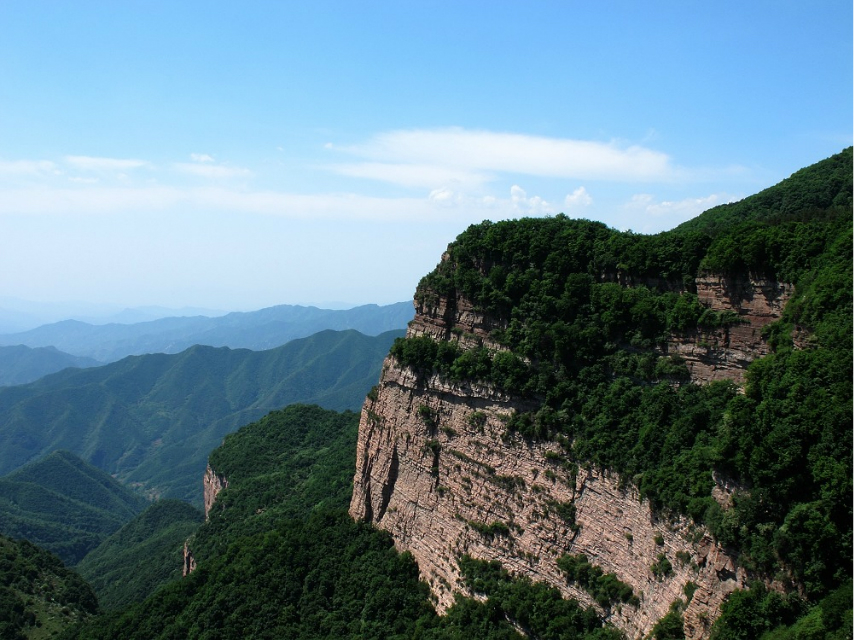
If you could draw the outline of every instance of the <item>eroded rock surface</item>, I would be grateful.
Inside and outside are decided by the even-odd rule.
[[[672,336],[667,346],[668,354],[682,356],[688,367],[693,383],[706,383],[719,380],[731,380],[739,384],[743,383],[746,369],[752,361],[769,353],[769,346],[762,336],[763,328],[779,318],[785,305],[793,293],[793,286],[762,278],[745,277],[741,278],[726,278],[722,276],[706,274],[696,279],[697,295],[701,303],[716,311],[732,311],[739,315],[740,323],[712,331],[697,331],[686,334]]]

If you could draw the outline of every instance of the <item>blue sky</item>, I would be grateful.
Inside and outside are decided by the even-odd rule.
[[[469,2],[190,2],[4,0],[0,8],[0,298],[246,310],[279,304],[386,303],[410,299],[419,278],[434,267],[449,242],[472,222],[563,213],[641,232],[664,231],[714,205],[748,196],[852,144],[852,2]]]

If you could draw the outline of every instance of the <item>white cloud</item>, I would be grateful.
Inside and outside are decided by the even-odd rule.
[[[627,206],[631,208],[637,208],[654,217],[672,216],[676,215],[682,217],[686,220],[696,216],[712,207],[725,203],[734,201],[736,198],[720,194],[712,194],[707,196],[695,198],[689,198],[677,201],[670,201],[666,200],[658,202],[649,194],[635,194]]]
[[[196,162],[205,163],[214,162],[214,158],[207,154],[203,154],[192,153],[190,156],[192,160]]]
[[[452,190],[445,188],[439,188],[430,192],[428,199],[433,202],[446,204],[454,201],[455,194]]]
[[[582,207],[586,207],[592,204],[593,200],[592,198],[583,186],[576,188],[571,194],[566,195],[564,202],[565,206],[568,210],[576,209]]]
[[[546,215],[555,213],[554,209],[549,203],[538,196],[528,197],[526,191],[517,185],[513,185],[510,190],[510,200],[515,210],[524,215]]]
[[[639,146],[622,146],[610,143],[453,128],[422,130],[400,130],[379,134],[364,144],[337,148],[365,160],[365,166],[403,166],[438,173],[444,172],[464,176],[477,176],[480,181],[495,178],[495,174],[505,173],[573,179],[607,180],[624,182],[639,181],[666,181],[674,178],[678,172],[666,154]],[[395,173],[387,168],[383,173],[369,168],[363,171],[371,177],[395,182],[403,173]],[[354,165],[333,165],[332,169],[357,175]],[[405,184],[414,182],[411,175],[406,173],[407,180]]]
[[[256,191],[218,186],[177,187],[160,185],[129,186],[79,183],[71,187],[29,187],[14,189],[0,189],[0,215],[31,215],[48,214],[74,217],[95,215],[120,216],[146,215],[169,210],[179,216],[194,212],[203,214],[221,212],[240,216],[259,215],[308,220],[358,220],[388,222],[417,222],[421,224],[447,223],[458,230],[487,218],[494,220],[555,213],[553,207],[539,196],[530,197],[517,185],[504,199],[492,196],[473,197],[445,188],[435,189],[426,197],[379,197],[348,193],[326,194],[303,194],[275,191]]]
[[[79,170],[99,172],[125,171],[138,168],[149,166],[148,162],[136,159],[125,159],[101,157],[79,156],[66,156],[65,161],[71,166]]]

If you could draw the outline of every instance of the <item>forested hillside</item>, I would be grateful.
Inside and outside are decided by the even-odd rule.
[[[226,434],[276,408],[295,402],[312,402],[331,409],[358,409],[369,387],[376,382],[382,360],[394,338],[402,334],[394,331],[370,338],[355,331],[325,331],[277,348],[261,352],[197,346],[181,353],[134,356],[112,364],[84,370],[66,370],[27,385],[0,389],[0,473],[7,473],[29,461],[59,449],[66,449],[149,495],[185,499],[201,506],[201,478],[208,454]]]
[[[107,474],[66,451],[57,451],[0,479],[0,534],[15,538],[23,538],[57,555],[68,565],[74,565],[106,538],[147,506],[147,501],[138,493],[122,485]]]
[[[16,541],[0,535],[0,638],[7,640],[19,640],[54,637],[71,624],[89,618],[98,612],[98,603],[90,586],[76,573],[67,569],[57,557],[26,541]]]
[[[164,588],[143,603],[68,630],[63,638],[146,640],[173,638],[351,638],[448,640],[467,637],[488,640],[522,639],[506,617],[521,621],[536,637],[587,640],[616,640],[620,634],[604,627],[594,612],[560,598],[556,590],[514,581],[490,567],[470,562],[471,583],[490,599],[482,601],[464,599],[443,618],[437,617],[411,556],[397,554],[388,535],[349,519],[344,510],[349,498],[358,415],[350,412],[336,413],[310,406],[292,405],[234,433],[211,456],[211,466],[228,478],[229,486],[221,492],[209,520],[189,543],[200,564],[189,576]]]
[[[28,383],[36,380],[46,375],[71,367],[82,368],[96,366],[102,363],[92,359],[68,354],[60,351],[53,347],[32,348],[21,345],[0,347],[0,386],[9,386]]]
[[[110,610],[143,600],[167,582],[180,578],[182,573],[182,554],[185,541],[203,522],[203,513],[183,501],[165,499],[155,502],[86,555],[74,569],[92,585],[102,609]]]

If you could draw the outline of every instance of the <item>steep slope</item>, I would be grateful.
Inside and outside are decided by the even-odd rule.
[[[162,500],[154,503],[88,553],[74,569],[95,589],[101,609],[113,609],[141,601],[165,584],[181,576],[182,553],[185,540],[196,530],[203,520],[203,514],[188,504],[177,500]]]
[[[198,480],[204,470],[208,453],[215,448],[226,434],[273,409],[295,402],[315,402],[332,409],[357,408],[379,373],[381,361],[398,331],[370,338],[354,331],[325,331],[268,351],[231,350],[225,348],[195,347],[176,355],[158,354],[132,357],[98,368],[62,371],[30,384],[0,390],[0,472],[8,472],[55,449],[67,449],[123,481],[154,495],[190,500],[201,506],[201,492]]]
[[[21,345],[0,347],[0,386],[9,386],[28,383],[47,375],[71,367],[82,368],[98,366],[102,363],[92,359],[73,355],[62,352],[53,347],[32,348]]]
[[[65,451],[57,451],[0,479],[0,533],[17,538],[23,538],[61,557],[66,564],[74,564],[125,523],[146,507],[147,501],[140,495],[123,486],[107,474]]]
[[[598,610],[631,637],[645,636],[660,619],[676,620],[688,638],[707,638],[730,593],[757,578],[816,600],[850,578],[851,486],[851,149],[806,174],[811,187],[829,197],[774,211],[741,203],[707,213],[701,225],[654,236],[619,233],[596,223],[555,218],[475,225],[459,236],[415,292],[416,318],[386,360],[378,389],[367,398],[361,415],[351,514],[392,533],[398,548],[412,553],[442,608],[466,588],[459,559],[465,556],[498,561],[512,573],[548,583]],[[604,600],[567,568],[584,560],[632,588],[636,602]],[[796,202],[801,173],[752,202]]]
[[[236,312],[213,318],[203,316],[166,318],[131,324],[90,324],[74,320],[66,320],[20,333],[0,336],[0,344],[39,347],[52,346],[71,354],[93,358],[101,362],[112,362],[128,356],[152,353],[178,353],[198,344],[209,346],[263,350],[275,348],[292,340],[307,337],[322,330],[355,330],[366,335],[375,336],[388,331],[403,329],[413,316],[410,303],[397,303],[389,306],[365,305],[346,310],[330,310],[290,305],[282,305],[253,312]]]
[[[79,575],[65,568],[57,557],[25,541],[15,541],[0,535],[0,637],[12,639],[27,638],[42,638],[54,636],[64,628],[76,622],[84,621],[98,612],[97,600],[91,589]]]

